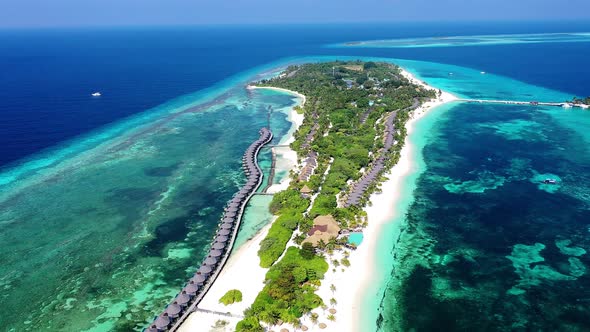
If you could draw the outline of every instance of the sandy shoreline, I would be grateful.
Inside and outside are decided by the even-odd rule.
[[[250,306],[264,286],[265,275],[268,269],[260,267],[258,253],[260,243],[266,236],[271,226],[272,222],[263,228],[251,239],[238,248],[229,258],[217,279],[197,308],[223,313],[228,313],[232,316],[201,312],[192,313],[177,331],[183,332],[204,331],[213,331],[217,332],[232,331],[243,314],[244,310]],[[297,154],[287,146],[272,148],[277,157],[277,169],[292,169],[297,166]],[[303,123],[304,114],[299,114],[291,107],[288,114],[288,118],[292,125],[289,131],[281,141],[280,145],[287,145],[294,140],[293,135]],[[228,291],[236,288],[242,292],[242,301],[228,306],[219,303],[219,299]],[[305,96],[293,91],[275,88],[248,86],[247,89],[269,89],[283,92],[298,96],[298,105],[303,106],[306,100]],[[273,193],[286,189],[291,178],[287,177],[278,184],[273,184],[266,192]],[[214,327],[217,321],[225,321],[229,323],[224,327],[215,329]]]
[[[319,316],[318,322],[327,324],[327,328],[321,329],[308,318],[302,319],[302,323],[309,328],[309,331],[333,331],[337,332],[358,331],[363,331],[362,323],[363,305],[366,293],[374,281],[377,271],[377,257],[378,241],[384,226],[389,223],[396,214],[395,206],[400,199],[403,188],[403,179],[414,171],[416,167],[413,157],[415,153],[415,149],[409,138],[414,131],[416,123],[430,111],[439,106],[457,99],[454,95],[443,91],[440,98],[426,103],[414,111],[412,117],[406,124],[408,135],[398,163],[386,174],[388,180],[382,184],[382,192],[374,194],[370,197],[371,205],[365,209],[368,216],[368,225],[363,232],[364,237],[363,242],[355,251],[350,252],[349,260],[351,265],[342,272],[342,265],[336,267],[331,263],[335,259],[340,261],[344,253],[335,253],[333,257],[328,257],[330,267],[317,293],[328,307],[328,310],[318,309],[314,310]],[[401,74],[413,83],[431,89],[439,90],[418,80],[403,69]],[[327,319],[330,314],[329,309],[335,309],[336,320],[332,322]],[[332,297],[337,301],[336,305],[329,304]],[[335,292],[330,291],[331,285],[335,286]],[[335,267],[336,272],[332,272]]]

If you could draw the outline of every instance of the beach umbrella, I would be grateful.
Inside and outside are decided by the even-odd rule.
[[[207,265],[212,266],[216,265],[218,261],[217,259],[210,256],[206,258],[203,263]]]
[[[226,236],[230,234],[231,234],[230,230],[226,229],[223,229],[219,231],[218,234],[220,236]]]
[[[219,257],[223,255],[222,251],[214,249],[209,252],[209,255],[213,257]]]
[[[199,287],[194,283],[189,283],[186,287],[185,285],[184,291],[188,294],[192,296],[196,295],[197,291],[198,293]]]
[[[185,291],[181,291],[183,292],[177,296],[175,300],[175,302],[181,306],[186,306],[190,301],[190,296]]]
[[[202,275],[207,276],[212,272],[212,268],[210,266],[206,265],[202,265],[199,269],[199,271]],[[210,255],[214,257],[216,256],[213,256],[211,252],[210,251]]]
[[[213,244],[212,248],[214,249],[221,250],[225,249],[226,245],[225,243],[223,243],[217,242]]]
[[[167,313],[169,317],[176,318],[182,310],[182,308],[175,302],[171,304],[166,308],[165,313]]]
[[[169,318],[167,313],[165,313],[161,315],[155,320],[154,324],[158,330],[165,330],[168,326],[170,323],[170,318]]]
[[[206,280],[207,278],[199,272],[197,272],[191,279],[194,283],[198,285],[202,285]]]

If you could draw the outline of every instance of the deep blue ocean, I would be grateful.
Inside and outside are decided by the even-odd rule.
[[[266,121],[268,107],[273,106],[271,121],[276,143],[288,132],[287,110],[297,102],[293,96],[269,91],[247,92],[243,85],[271,74],[278,67],[306,56],[333,56],[395,58],[404,67],[435,86],[465,97],[559,100],[590,95],[590,42],[523,43],[456,47],[388,48],[326,47],[330,44],[381,39],[485,35],[590,32],[590,22],[493,23],[347,24],[330,25],[171,27],[0,30],[0,243],[0,310],[22,309],[23,314],[0,316],[0,325],[11,331],[140,331],[176,293],[202,260],[225,204],[244,181],[239,157]],[[407,213],[399,222],[404,228],[398,240],[380,244],[385,255],[396,259],[382,267],[384,286],[378,296],[378,312],[369,325],[384,331],[489,330],[547,330],[582,331],[590,329],[588,315],[588,214],[590,203],[588,112],[509,106],[455,104],[426,120],[419,145],[425,153]],[[268,221],[267,199],[252,202],[261,211],[251,212],[240,235],[242,243]],[[543,186],[538,182],[549,176],[560,180],[559,186]],[[262,165],[269,165],[269,151],[262,154]],[[102,97],[90,96],[100,90]]]
[[[481,47],[422,49],[336,49],[322,47],[331,43],[370,39],[515,33],[582,32],[590,30],[590,22],[567,22],[563,23],[513,23],[413,24],[274,26],[228,26],[200,27],[80,29],[72,30],[0,30],[0,166],[4,166],[94,129],[159,105],[173,98],[206,88],[234,74],[281,58],[305,55],[367,55],[430,61],[476,68],[541,86],[580,95],[588,94],[587,88],[590,84],[587,43],[569,43],[487,46],[483,55]],[[98,99],[89,96],[98,90],[104,95]]]

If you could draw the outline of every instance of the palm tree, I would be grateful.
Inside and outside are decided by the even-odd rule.
[[[310,319],[313,324],[316,325],[318,323],[319,315],[316,313],[311,313]]]
[[[327,319],[333,322],[337,319],[336,318],[333,314],[331,314],[327,316]]]
[[[333,284],[331,284],[330,286],[330,290],[332,291],[333,294],[336,290],[336,286]]]
[[[336,306],[337,302],[335,298],[331,298],[330,300],[330,304],[334,306],[335,304]]]

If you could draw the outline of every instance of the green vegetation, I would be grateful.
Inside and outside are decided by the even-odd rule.
[[[581,104],[590,105],[590,95],[589,97],[583,98],[574,97],[572,100],[572,103],[575,104]]]
[[[236,289],[232,290],[230,290],[224,295],[220,298],[219,302],[227,306],[228,305],[238,302],[242,302],[242,292]]]
[[[257,331],[260,326],[260,321],[275,325],[279,321],[297,324],[301,316],[324,303],[314,292],[328,269],[328,264],[320,257],[314,254],[310,256],[304,250],[293,247],[289,247],[281,260],[270,268],[266,275],[265,286],[249,309],[245,311],[245,319],[236,326],[236,331]]]
[[[295,134],[295,140],[291,146],[297,153],[299,158],[305,158],[311,152],[317,153],[317,167],[307,182],[297,182],[298,174],[292,174],[292,181],[288,189],[274,195],[269,210],[278,217],[271,227],[267,236],[262,242],[258,253],[261,267],[271,267],[267,273],[264,287],[250,308],[245,311],[245,318],[237,324],[236,331],[263,331],[262,322],[272,325],[283,322],[297,325],[301,317],[317,307],[328,308],[314,292],[330,266],[323,257],[347,244],[347,239],[342,237],[325,242],[320,240],[315,248],[310,242],[303,243],[313,225],[313,219],[318,216],[331,214],[343,229],[366,225],[366,214],[362,209],[371,193],[380,190],[378,180],[367,189],[360,205],[346,208],[338,207],[338,199],[350,191],[350,181],[357,181],[362,175],[362,171],[370,168],[377,158],[382,158],[387,168],[398,162],[406,134],[405,123],[410,117],[408,109],[423,100],[436,97],[437,91],[424,89],[411,83],[401,75],[399,67],[386,63],[353,61],[349,62],[333,62],[289,66],[279,77],[261,81],[256,85],[279,87],[299,92],[306,96],[307,103],[296,111],[305,114],[304,122]],[[398,143],[388,150],[384,150],[384,121],[396,110],[394,140]],[[318,193],[308,214],[310,199],[302,196],[299,190],[305,185]],[[331,261],[333,266],[351,266],[346,253],[344,259]],[[292,237],[297,246],[285,247]],[[312,312],[311,319],[317,323],[318,315]],[[333,298],[329,302],[334,306],[337,300]]]
[[[258,254],[260,258],[260,266],[266,268],[270,267],[283,253],[287,244],[291,237],[293,232],[303,220],[303,214],[309,205],[309,201],[301,197],[298,190],[294,189],[290,189],[277,193],[273,198],[270,207],[272,213],[279,216],[272,225],[266,238],[262,242]]]
[[[383,141],[374,137],[383,136],[383,117],[393,111],[406,109],[412,105],[414,100],[430,99],[436,97],[437,91],[427,90],[412,84],[400,74],[400,68],[392,64],[360,61],[344,62],[335,62],[309,64],[288,67],[282,77],[264,81],[258,84],[289,89],[306,95],[308,101],[303,108],[306,120],[295,135],[296,140],[291,147],[304,157],[310,150],[302,148],[307,135],[315,124],[319,125],[318,133],[329,133],[316,135],[309,149],[318,152],[318,168],[308,183],[309,187],[316,190],[321,186],[321,190],[310,212],[310,218],[320,215],[331,214],[345,227],[356,227],[365,213],[357,207],[337,208],[336,195],[350,189],[346,181],[357,180],[362,174],[358,171],[369,166],[378,157],[378,153],[383,146]],[[398,132],[395,136],[396,141],[403,142],[406,136],[405,123],[409,118],[409,112],[397,112],[395,123]],[[387,166],[393,166],[399,159],[403,143],[396,145],[387,152]],[[365,200],[361,202],[361,206],[365,204],[369,195],[379,189],[377,184],[373,184],[366,192]],[[333,160],[329,172],[322,184],[322,173],[326,170],[330,160]]]

